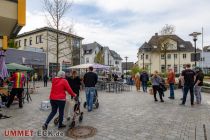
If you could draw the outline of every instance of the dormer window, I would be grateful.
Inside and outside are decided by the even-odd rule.
[[[180,48],[184,48],[185,47],[182,43],[180,46]]]

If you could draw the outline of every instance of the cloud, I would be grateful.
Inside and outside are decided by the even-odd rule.
[[[204,27],[204,45],[209,45],[208,37],[210,39],[210,17],[209,12],[210,2],[207,0],[203,0],[198,2],[190,0],[149,0],[151,1],[145,0],[75,0],[72,9],[69,14],[65,18],[65,23],[68,25],[74,24],[74,32],[78,35],[84,38],[83,43],[88,43],[96,41],[104,46],[108,46],[120,54],[123,59],[126,56],[128,56],[130,61],[137,61],[137,52],[140,45],[149,40],[151,36],[160,31],[162,27],[166,24],[173,24],[176,28],[176,34],[185,40],[192,41],[192,39],[188,34],[194,31],[201,31],[201,27]],[[31,30],[40,27],[45,26],[46,24],[45,18],[42,12],[28,10],[27,15],[27,24],[21,32]],[[201,36],[198,39],[198,46],[201,47]]]

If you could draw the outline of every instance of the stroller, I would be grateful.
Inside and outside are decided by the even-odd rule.
[[[97,110],[99,106],[98,95],[97,90],[95,90],[95,94],[93,98],[93,106],[94,104]],[[84,102],[83,107],[86,108],[87,104],[87,102]]]
[[[76,127],[75,126],[77,116],[79,116],[79,123],[81,123],[83,119],[83,112],[81,112],[80,107],[80,103],[81,105],[80,100],[79,98],[75,98],[74,101],[75,99],[75,104],[73,110],[73,114],[72,121],[69,127],[72,128]],[[54,124],[57,125],[59,121],[59,117],[56,117],[54,120]],[[67,118],[68,122],[70,119],[71,118]]]

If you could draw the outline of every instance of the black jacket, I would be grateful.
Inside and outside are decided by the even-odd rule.
[[[145,82],[149,81],[149,77],[147,73],[145,72],[143,72],[140,76],[140,81],[144,81]]]
[[[84,77],[84,81],[85,87],[95,87],[96,84],[98,80],[98,78],[97,74],[96,74],[92,72],[89,72],[85,74]]]

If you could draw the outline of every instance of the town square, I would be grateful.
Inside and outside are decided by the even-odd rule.
[[[200,2],[184,1],[179,0],[175,1],[159,0],[153,1],[137,0],[20,0],[0,0],[0,140],[66,140],[71,139],[106,140],[210,140],[210,44],[209,40],[210,32],[208,9],[210,2],[206,0]]]

